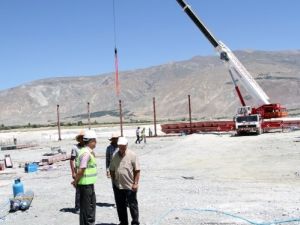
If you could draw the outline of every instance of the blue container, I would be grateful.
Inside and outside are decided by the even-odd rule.
[[[38,165],[35,163],[29,163],[25,165],[25,172],[27,173],[36,172],[38,169]]]
[[[20,193],[24,193],[24,188],[23,184],[20,179],[21,178],[19,178],[15,180],[13,186],[13,193],[15,198],[16,196],[16,195]]]

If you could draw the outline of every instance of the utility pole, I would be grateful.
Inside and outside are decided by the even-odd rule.
[[[192,122],[191,107],[191,100],[190,95],[188,95],[188,99],[189,113],[189,119],[190,131],[190,135],[192,132]]]
[[[156,101],[154,96],[153,99],[153,106],[154,120],[154,136],[157,136],[157,128],[156,113]]]
[[[122,102],[123,101],[119,100],[119,107],[120,121],[120,127],[121,137],[123,137],[123,121],[122,106]]]
[[[61,136],[60,121],[60,116],[59,107],[61,106],[57,105],[57,120],[58,134],[58,141],[61,141]]]
[[[88,102],[87,105],[88,121],[88,125],[89,131],[91,129],[90,116],[90,102]]]

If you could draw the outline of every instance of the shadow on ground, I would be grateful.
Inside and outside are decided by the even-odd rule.
[[[116,204],[106,203],[97,203],[95,204],[99,207],[114,207],[115,205]],[[103,225],[105,225],[104,223]]]
[[[76,214],[75,209],[73,208],[63,208],[59,210],[60,212],[71,213]]]
[[[100,224],[95,224],[98,225],[118,225],[114,223],[98,223]]]

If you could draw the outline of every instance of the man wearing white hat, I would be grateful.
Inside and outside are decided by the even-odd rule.
[[[110,171],[113,183],[113,187],[119,220],[121,225],[128,225],[127,203],[129,207],[132,220],[131,225],[139,225],[139,213],[137,197],[138,186],[140,175],[140,167],[138,159],[136,154],[132,151],[127,148],[128,144],[128,140],[123,137],[119,137],[118,143],[119,151],[114,155],[110,165]]]
[[[97,136],[94,130],[86,130],[83,139],[85,147],[80,150],[78,158],[78,162],[79,168],[75,178],[72,183],[75,188],[79,187],[80,195],[80,225],[95,225],[96,207],[96,198],[94,186],[96,182],[97,178],[97,167],[95,155],[94,150],[96,146],[97,142]]]
[[[110,175],[109,167],[114,154],[117,152],[118,148],[118,139],[120,135],[117,133],[113,133],[110,139],[110,145],[107,147],[106,152],[106,170],[107,176],[108,178],[112,177]]]

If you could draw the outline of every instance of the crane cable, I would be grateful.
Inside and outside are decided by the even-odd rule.
[[[119,73],[118,51],[117,46],[117,39],[116,22],[116,15],[115,4],[115,0],[112,1],[113,5],[113,18],[114,36],[114,51],[115,69],[115,87],[116,95],[119,96],[120,94],[120,90]]]

